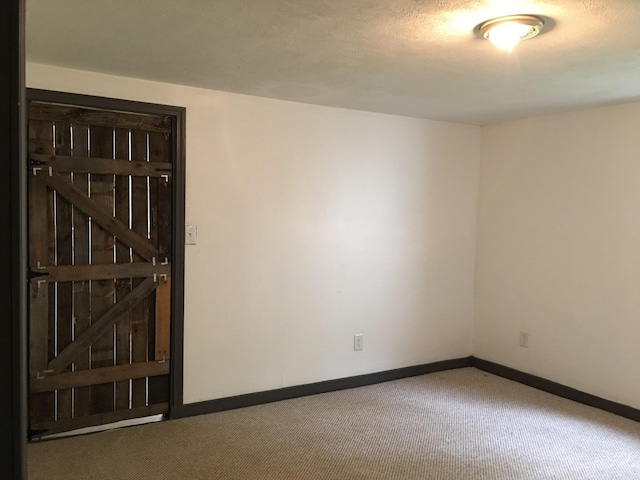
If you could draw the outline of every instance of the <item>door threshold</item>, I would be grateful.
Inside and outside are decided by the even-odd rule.
[[[38,439],[39,441],[57,439],[95,433],[122,428],[155,423],[163,420],[164,416],[163,414],[159,414],[151,416],[124,420],[108,424],[81,428],[80,429],[43,436]]]

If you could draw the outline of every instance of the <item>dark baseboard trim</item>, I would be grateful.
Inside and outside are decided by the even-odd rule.
[[[295,398],[376,384],[404,378],[460,368],[472,367],[582,404],[603,410],[629,419],[640,422],[640,410],[592,395],[558,383],[513,369],[493,362],[471,356],[461,358],[361,375],[265,391],[177,406],[170,410],[170,418],[175,419],[241,408]]]
[[[170,418],[175,419],[229,410],[317,394],[365,386],[399,379],[447,370],[469,367],[474,365],[474,357],[465,357],[457,359],[401,368],[374,373],[313,383],[242,395],[177,406],[170,410]]]
[[[626,418],[640,422],[640,410],[586,393],[546,379],[529,374],[485,360],[473,357],[473,366],[479,369],[487,372],[564,398],[609,412]]]

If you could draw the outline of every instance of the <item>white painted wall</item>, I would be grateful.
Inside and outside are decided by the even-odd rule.
[[[475,245],[481,128],[300,104],[31,64],[27,65],[27,85],[33,87],[183,106],[187,108],[187,223],[198,225],[198,245],[186,248],[185,371],[185,403],[360,374],[470,355],[474,300]],[[354,333],[364,333],[364,351],[353,352]]]
[[[640,362],[640,103],[636,103],[530,119],[485,127],[483,133],[478,250],[477,295],[474,346],[476,356],[543,377],[636,408],[640,408],[640,382],[637,375]],[[529,349],[519,348],[518,341],[521,329],[530,333]]]

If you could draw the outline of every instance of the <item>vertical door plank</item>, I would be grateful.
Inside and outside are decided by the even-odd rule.
[[[73,282],[74,310],[75,320],[73,338],[78,338],[90,325],[90,281],[77,281]],[[88,217],[79,209],[73,208],[74,265],[89,265],[89,226]],[[89,128],[85,125],[73,124],[73,156],[89,157],[88,144]],[[91,387],[82,387],[74,389],[74,418],[88,416],[90,413]],[[75,173],[73,182],[75,187],[88,194],[89,190],[88,183],[88,174],[79,174]],[[89,348],[85,353],[77,358],[74,363],[74,369],[77,371],[90,369]]]
[[[150,196],[153,215],[153,220],[151,232],[151,242],[158,248],[160,260],[171,262],[172,188],[171,177],[167,178],[150,178]],[[153,340],[151,355],[155,356],[155,360],[162,360],[163,356],[158,355],[162,350],[169,351],[170,337],[171,305],[171,286],[170,279],[156,290],[155,308],[153,316],[154,322],[150,336]],[[161,133],[149,133],[149,162],[171,162],[171,150],[170,135]],[[169,386],[168,375],[149,378],[149,404],[167,402],[169,397]]]
[[[29,262],[31,270],[37,271],[38,266],[49,266],[50,223],[49,196],[46,185],[47,170],[32,170],[29,175]],[[41,282],[37,277],[30,283],[29,344],[29,368],[31,376],[43,375],[48,366],[50,341],[49,322],[50,289],[47,282]],[[29,123],[29,153],[53,154],[53,123],[33,121]],[[30,424],[55,420],[55,400],[53,392],[30,394]]]
[[[29,368],[31,378],[42,374],[47,369],[48,361],[48,325],[49,289],[46,283],[39,283],[37,278],[30,283],[30,306],[29,331],[30,335],[29,342]],[[31,182],[31,187],[33,192],[34,186],[38,182]]]
[[[48,285],[49,292],[48,297],[49,302],[48,309],[48,361],[51,362],[56,355],[55,346],[57,339],[56,333],[57,327],[57,311],[56,307],[57,301],[57,282],[49,282]],[[57,235],[56,226],[56,193],[52,190],[48,190],[47,195],[47,220],[49,233],[48,238],[49,242],[48,249],[49,265],[55,265],[56,261],[56,239]],[[56,404],[56,392],[52,392],[54,396],[54,416],[57,417]]]
[[[116,365],[130,364],[130,358],[131,314],[128,314],[116,324]],[[125,224],[129,226],[129,176],[117,175],[115,179],[115,216]],[[115,129],[115,159],[129,160],[129,129]],[[116,382],[116,410],[129,409],[130,380]],[[119,240],[116,240],[116,263],[131,263],[130,248]],[[132,279],[116,279],[116,302],[125,297],[132,289]]]
[[[91,223],[91,264],[112,264],[114,260],[114,237],[95,222]],[[91,317],[92,321],[99,319],[114,303],[115,291],[113,279],[92,281],[91,288]],[[113,212],[114,206],[114,175],[96,175],[90,176],[90,196],[99,205],[107,211]],[[91,346],[91,369],[114,366],[114,330],[112,329]],[[90,157],[113,158],[113,129],[105,127],[92,127],[90,131]],[[90,414],[98,414],[114,411],[114,383],[92,386]]]
[[[29,340],[29,370],[32,377],[44,375],[49,359],[49,347],[50,341],[49,324],[50,288],[48,282],[43,282],[37,277],[30,283]],[[38,265],[48,265],[48,238],[49,234],[48,225],[45,219],[48,211],[48,200],[45,173],[39,171],[35,176],[31,175],[30,190],[30,226],[32,226],[30,233],[30,261],[32,270],[37,270]],[[30,395],[30,424],[55,420],[55,395],[53,391],[45,393],[34,393]]]
[[[71,265],[73,256],[72,227],[72,205],[61,196],[56,195],[56,265]],[[56,284],[57,296],[57,343],[56,354],[68,346],[72,342],[73,302],[73,286],[71,282],[60,282]],[[71,137],[70,124],[57,121],[55,132],[55,155],[71,155]],[[67,389],[57,391],[57,420],[72,419],[72,391]],[[64,174],[64,178],[69,178],[71,174]],[[67,371],[72,370],[68,367]]]
[[[131,359],[132,363],[146,362],[148,358],[148,335],[149,299],[145,299],[131,311]],[[147,178],[137,176],[131,178],[131,220],[132,230],[148,239],[148,199]],[[131,136],[131,160],[140,161],[147,161],[147,135],[145,131],[133,130]],[[132,380],[132,408],[147,406],[147,379],[141,378]],[[136,287],[141,283],[142,279],[133,279],[132,288]],[[132,260],[139,262],[144,260],[134,252]]]
[[[155,229],[157,245],[159,251],[159,255],[162,260],[166,259],[170,261],[171,257],[172,241],[172,176],[164,178],[151,178],[150,181],[155,184],[155,188],[152,193],[155,198],[154,207]],[[168,134],[154,133],[149,133],[150,157],[150,162],[170,162],[172,156],[170,138]]]
[[[170,360],[170,330],[171,308],[171,277],[165,279],[161,278],[156,290],[155,317],[156,330],[155,335],[155,360]]]
[[[47,211],[47,196],[46,173],[40,171],[29,175],[29,233],[30,237],[29,246],[29,262],[31,271],[37,271],[39,267],[48,266],[48,225],[44,217]],[[38,282],[37,276],[31,283],[30,308],[30,343],[29,350],[30,358],[29,362],[30,374],[33,377],[47,369],[48,360],[48,287],[47,283]]]

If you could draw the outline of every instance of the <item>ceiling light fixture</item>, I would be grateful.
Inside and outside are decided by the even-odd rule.
[[[481,34],[488,40],[492,42],[497,48],[511,52],[516,45],[522,40],[531,38],[539,34],[544,25],[543,19],[534,15],[510,15],[489,20],[484,22],[479,26]]]

